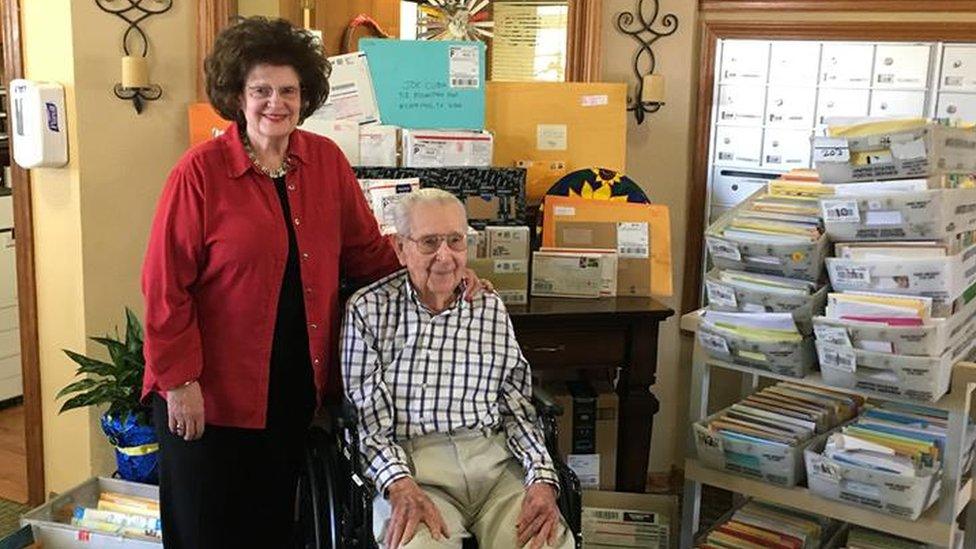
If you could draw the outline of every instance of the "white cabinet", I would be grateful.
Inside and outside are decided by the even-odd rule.
[[[713,173],[711,192],[711,206],[716,207],[730,207],[735,205],[747,198],[757,191],[765,187],[769,180],[775,179],[778,175],[725,168],[716,168]]]
[[[871,44],[859,44],[832,42],[824,42],[822,50],[820,69],[820,86],[841,87],[868,87],[871,82],[873,60],[875,47]]]
[[[786,170],[797,168],[808,168],[810,164],[812,131],[808,130],[782,130],[770,129],[765,132],[763,143],[762,167],[767,168]]]
[[[953,45],[945,47],[943,54],[942,71],[939,83],[941,90],[950,91],[976,91],[976,45]]]
[[[716,165],[746,167],[759,167],[762,147],[762,138],[763,132],[762,128],[717,127],[715,130],[714,161]]]
[[[810,128],[814,125],[814,118],[816,98],[816,88],[770,86],[767,93],[766,122],[768,126],[775,127]]]
[[[870,89],[845,89],[823,88],[819,90],[817,106],[816,123],[820,125],[825,123],[825,119],[837,117],[863,117],[868,115],[870,102]]]
[[[898,91],[876,90],[872,92],[869,113],[873,117],[921,117],[925,115],[926,91]]]
[[[717,115],[718,124],[729,125],[762,125],[764,114],[766,90],[764,86],[723,85],[719,90],[719,101]]]
[[[931,52],[931,46],[915,44],[909,45],[895,45],[885,44],[876,46],[874,65],[873,87],[881,89],[923,89],[927,87]]]
[[[810,42],[776,41],[771,44],[768,83],[773,84],[781,84],[797,86],[808,86],[815,85],[818,77],[817,70],[821,46],[816,42]]]
[[[759,84],[765,84],[766,82],[769,59],[769,41],[733,40],[735,41],[723,41],[719,79],[724,83]]]
[[[16,258],[13,235],[13,219],[12,196],[0,196],[0,402],[22,394],[22,384],[19,341],[19,328],[16,277]]]
[[[968,122],[976,122],[976,94],[970,93],[941,93],[939,97],[936,116],[939,118],[958,119]]]

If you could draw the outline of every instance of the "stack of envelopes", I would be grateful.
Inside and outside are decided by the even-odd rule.
[[[822,546],[836,526],[835,521],[807,513],[752,500],[734,512],[730,518],[716,525],[697,546],[704,549],[732,548],[737,549],[814,549]]]
[[[877,407],[866,408],[856,421],[829,436],[825,442],[809,446],[807,450],[807,472],[811,489],[819,495],[914,519],[938,499],[941,488],[941,469],[947,452],[948,414],[944,411],[905,403],[887,402]],[[975,437],[973,427],[968,427],[962,449],[964,463],[971,463]]]
[[[708,308],[698,332],[699,341],[706,352],[712,357],[795,377],[804,377],[815,364],[812,317],[822,313],[826,300],[826,289],[821,283],[827,241],[824,235],[818,200],[819,185],[813,172],[806,170],[786,174],[718,220],[706,233],[711,260],[715,267],[706,277]]]
[[[805,447],[835,427],[855,417],[865,402],[858,396],[792,382],[781,382],[760,391],[694,425],[696,445],[699,460],[707,466],[725,470],[784,486],[793,486],[803,479],[803,452]]]
[[[928,549],[929,545],[924,543],[911,540],[875,530],[873,530],[858,526],[852,526],[847,534],[846,549]]]

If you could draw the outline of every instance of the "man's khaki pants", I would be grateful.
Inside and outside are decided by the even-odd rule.
[[[411,541],[401,547],[412,548],[460,548],[463,539],[472,535],[476,538],[480,549],[512,549],[517,547],[516,523],[520,512],[525,491],[523,469],[507,448],[504,434],[496,434],[486,438],[480,431],[466,431],[455,435],[432,434],[407,441],[402,445],[408,456],[409,465],[418,484],[438,508],[447,527],[449,537],[441,541],[434,541],[425,524],[421,523]],[[379,496],[374,499],[374,534],[382,547],[392,509],[388,501]],[[553,548],[573,549],[574,539],[562,516]]]

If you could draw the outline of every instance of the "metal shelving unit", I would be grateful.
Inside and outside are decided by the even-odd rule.
[[[969,421],[973,392],[976,387],[976,363],[958,362],[953,369],[950,392],[934,404],[926,404],[949,412],[949,434],[943,466],[942,497],[915,522],[820,497],[802,487],[786,488],[705,467],[694,457],[695,445],[690,432],[687,444],[681,528],[681,548],[691,547],[699,527],[701,487],[706,484],[780,505],[819,514],[940,547],[952,547],[962,532],[957,523],[963,521],[969,534],[964,539],[964,547],[976,548],[976,506],[969,506],[974,497],[972,471],[963,472],[963,447],[966,427]],[[711,370],[717,368],[739,371],[743,374],[743,394],[749,394],[758,387],[761,379],[789,379],[802,383],[827,387],[815,371],[803,379],[791,378],[710,358],[702,350],[696,339],[693,356],[689,416],[689,425],[707,416]],[[695,333],[698,327],[699,312],[685,314],[681,320],[681,331]],[[876,400],[899,400],[857,391],[848,391]]]

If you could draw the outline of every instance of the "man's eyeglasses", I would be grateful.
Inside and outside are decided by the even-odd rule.
[[[446,242],[448,247],[454,251],[465,251],[467,248],[467,241],[466,236],[458,233],[451,233],[447,234],[436,234],[428,235],[418,238],[404,237],[408,240],[415,243],[422,254],[435,254],[440,247],[442,242]]]
[[[266,85],[256,85],[246,87],[249,96],[253,99],[270,99],[276,89]],[[284,86],[277,88],[278,97],[284,99],[293,99],[298,98],[300,91],[300,86]]]

